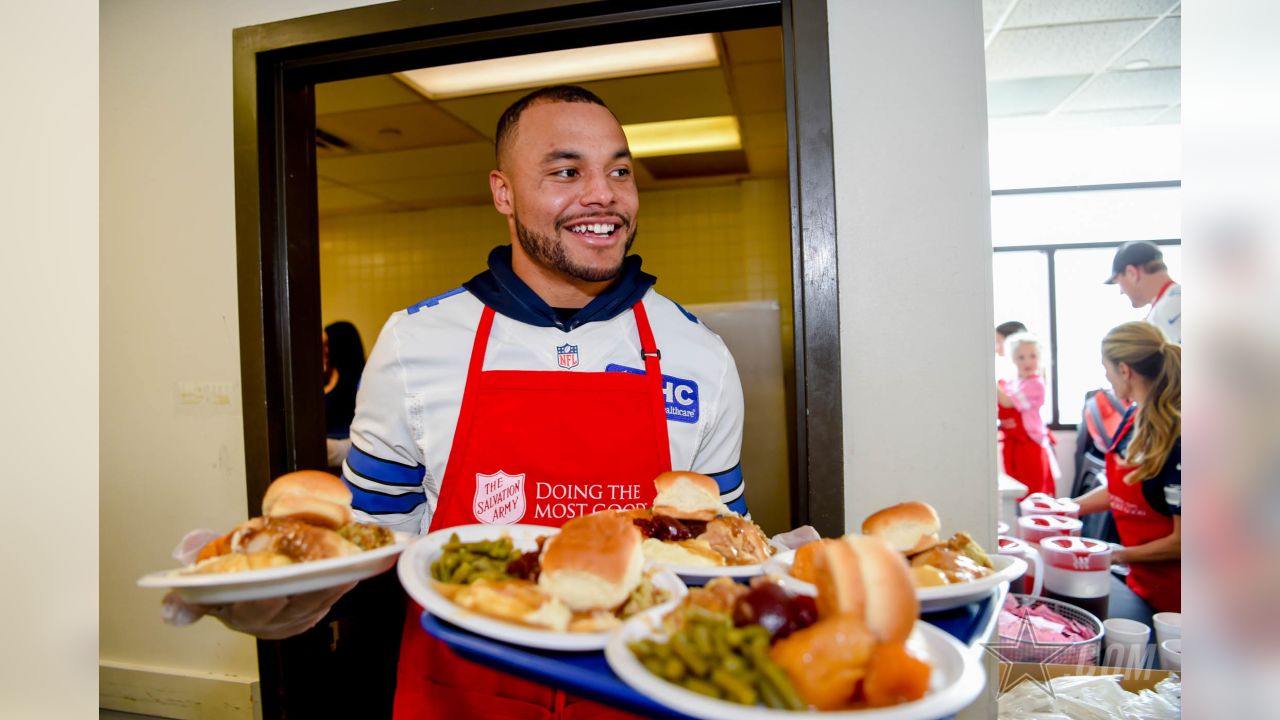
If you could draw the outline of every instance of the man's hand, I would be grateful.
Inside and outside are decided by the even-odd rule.
[[[285,597],[216,605],[193,605],[185,603],[176,592],[167,593],[162,604],[162,616],[166,623],[178,626],[189,625],[207,614],[217,618],[228,628],[268,640],[281,639],[297,635],[316,625],[339,598],[355,586],[354,582],[341,586]]]

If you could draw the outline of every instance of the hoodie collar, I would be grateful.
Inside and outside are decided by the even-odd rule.
[[[631,308],[656,282],[656,278],[641,270],[642,259],[635,254],[625,257],[618,277],[608,288],[567,321],[561,321],[554,310],[526,285],[515,273],[512,267],[512,249],[510,245],[495,247],[488,256],[489,269],[463,284],[464,288],[498,313],[525,324],[541,327],[555,327],[568,332],[589,322],[609,320]]]

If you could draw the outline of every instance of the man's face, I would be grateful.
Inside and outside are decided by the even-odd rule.
[[[1117,274],[1116,279],[1116,283],[1119,287],[1122,293],[1129,298],[1133,307],[1137,308],[1145,306],[1147,303],[1146,299],[1142,295],[1139,286],[1140,272],[1136,266],[1130,265],[1121,273]]]
[[[515,133],[500,159],[502,167],[489,175],[496,208],[509,218],[521,250],[535,263],[571,279],[590,282],[608,281],[616,276],[635,235],[639,201],[630,154],[621,127],[607,109],[597,104],[576,103],[538,103],[527,108],[521,115]]]

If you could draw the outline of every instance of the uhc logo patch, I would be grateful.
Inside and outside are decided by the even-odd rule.
[[[663,374],[663,378],[666,414],[669,421],[689,423],[697,423],[700,414],[699,407],[698,386],[696,382]],[[609,364],[606,368],[606,372],[621,372],[641,375],[645,374],[644,370],[617,364]]]

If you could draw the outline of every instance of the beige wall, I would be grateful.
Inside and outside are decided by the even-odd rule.
[[[641,193],[640,229],[633,251],[643,257],[645,270],[659,277],[658,290],[683,304],[775,299],[783,310],[784,355],[791,366],[791,272],[788,187],[785,179],[766,179],[717,186]],[[320,231],[321,255],[322,315],[326,324],[342,319],[356,323],[368,351],[389,313],[453,288],[482,270],[490,248],[509,242],[505,220],[490,204],[401,213],[322,217]]]
[[[244,518],[246,508],[242,427],[238,404],[239,382],[232,126],[232,28],[364,4],[350,0],[155,2],[116,0],[102,5],[100,36],[101,175],[100,256],[100,658],[103,703],[135,710],[121,696],[147,699],[146,691],[118,690],[122,667],[154,688],[190,673],[242,683],[257,679],[256,654],[252,639],[228,632],[212,619],[184,629],[164,626],[159,618],[160,591],[136,589],[135,579],[173,564],[168,551],[191,527],[227,528]],[[189,717],[216,717],[221,689],[213,682],[203,703],[199,689],[179,703],[160,690],[150,712]],[[175,390],[184,382],[232,386],[232,405],[178,406]]]

